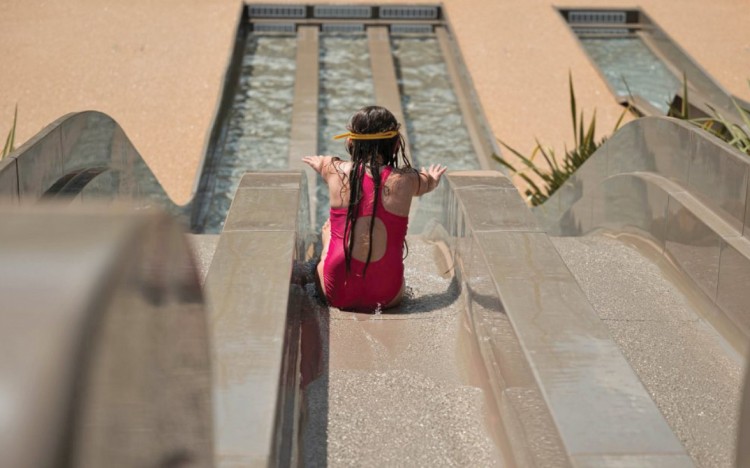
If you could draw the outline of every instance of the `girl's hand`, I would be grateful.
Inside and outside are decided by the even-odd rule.
[[[330,157],[324,156],[306,156],[302,158],[302,161],[310,166],[317,172],[322,174],[322,171]]]
[[[425,174],[430,178],[435,180],[435,188],[438,185],[441,177],[446,171],[447,167],[440,164],[431,164],[428,170],[426,170],[422,166],[421,172]]]
[[[420,179],[424,178],[426,183],[424,184],[418,184],[416,188],[415,196],[420,196],[433,190],[437,187],[443,174],[447,171],[447,167],[439,164],[431,164],[428,169],[422,168],[421,169],[418,174]]]

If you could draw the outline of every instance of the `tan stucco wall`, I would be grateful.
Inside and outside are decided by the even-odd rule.
[[[23,141],[66,112],[94,109],[109,113],[120,123],[168,191],[179,202],[185,202],[192,187],[218,97],[240,5],[238,0],[129,0],[67,0],[63,2],[0,0],[0,55],[4,65],[0,74],[0,136],[6,136],[15,103],[19,106],[18,139]],[[750,14],[750,3],[745,0],[688,0],[598,1],[553,3],[545,0],[445,0],[445,9],[495,136],[524,151],[532,149],[535,137],[561,151],[564,141],[570,145],[571,129],[567,82],[568,70],[573,73],[580,106],[589,112],[596,108],[599,116],[598,129],[610,130],[621,110],[554,7],[641,7],[677,42],[732,93],[750,101],[750,34],[746,24]],[[345,3],[371,3],[353,0]]]

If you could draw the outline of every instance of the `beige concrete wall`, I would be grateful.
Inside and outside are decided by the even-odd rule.
[[[219,92],[240,5],[239,0],[129,0],[68,0],[64,2],[0,0],[0,55],[3,65],[0,79],[0,136],[5,137],[11,122],[14,103],[19,103],[18,140],[25,140],[54,119],[67,112],[88,109],[102,110],[118,120],[174,199],[183,203],[189,196]],[[554,7],[641,7],[677,42],[732,93],[750,101],[750,35],[745,24],[750,15],[750,2],[743,0],[620,1],[598,0],[553,3],[547,0],[445,0],[446,11],[495,135],[520,150],[531,151],[535,137],[560,151],[572,140],[567,82],[568,69],[573,72],[580,108],[598,111],[600,131],[610,131],[621,110]],[[371,3],[358,0],[350,0],[343,3]],[[379,3],[407,3],[403,1],[384,1]],[[420,0],[408,3],[436,3]]]
[[[583,51],[578,42],[557,11],[555,7],[610,7],[631,8],[640,7],[694,58],[731,92],[746,99],[750,96],[750,87],[746,81],[750,76],[750,35],[744,25],[750,14],[750,3],[738,0],[725,0],[711,5],[699,0],[672,2],[649,0],[634,2],[595,0],[588,2],[551,2],[546,0],[490,1],[459,2],[446,1],[447,10],[481,101],[495,136],[528,155],[535,145],[535,137],[561,155],[565,144],[570,148],[573,140],[568,91],[568,71],[572,71],[579,106],[589,117],[596,108],[599,135],[607,134],[612,130],[622,110],[615,102],[606,84]],[[523,183],[516,178],[515,184],[523,188]]]
[[[240,7],[240,0],[211,1],[207,0],[104,0],[28,1],[0,0],[0,135],[4,139],[11,124],[14,104],[18,103],[18,138],[23,141],[60,116],[72,111],[97,110],[107,113],[119,122],[171,196],[179,202],[186,201],[190,193],[218,96]]]

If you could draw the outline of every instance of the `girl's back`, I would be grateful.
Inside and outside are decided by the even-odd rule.
[[[435,188],[446,169],[439,165],[417,171],[412,169],[404,153],[404,142],[398,130],[399,124],[390,112],[381,107],[372,106],[361,109],[351,119],[348,126],[349,132],[334,138],[346,138],[346,148],[352,159],[345,162],[333,156],[308,156],[302,159],[320,174],[328,186],[331,208],[329,221],[324,225],[321,233],[323,249],[317,271],[321,289],[330,304],[341,308],[373,310],[378,307],[388,307],[399,303],[403,292],[403,249],[412,197],[427,193]]]
[[[408,217],[414,192],[414,185],[419,182],[417,173],[413,170],[387,169],[388,174],[387,178],[382,176],[383,171],[381,167],[381,184],[380,199],[383,209],[389,214],[404,218]],[[358,216],[354,224],[353,234],[355,239],[354,248],[351,253],[353,259],[365,262],[372,243],[371,261],[377,261],[384,255],[388,239],[388,231],[382,219],[376,216],[372,230],[372,241],[369,236],[370,225],[373,221],[372,216]],[[329,178],[328,185],[331,206],[332,210],[348,209],[351,194],[348,188],[348,176],[352,166],[351,162],[333,161],[334,168],[338,163],[340,172],[334,177]],[[372,178],[371,172],[367,171],[367,177]]]

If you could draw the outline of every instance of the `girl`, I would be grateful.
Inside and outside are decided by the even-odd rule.
[[[418,172],[412,168],[405,156],[403,139],[398,131],[400,126],[391,112],[382,107],[370,106],[357,111],[351,118],[347,127],[349,132],[333,137],[337,139],[346,138],[346,147],[352,161],[344,161],[334,156],[307,156],[302,159],[322,176],[329,188],[330,204],[330,217],[322,229],[322,249],[321,260],[317,267],[318,285],[330,305],[343,309],[367,311],[396,306],[400,301],[404,291],[404,277],[403,252],[412,197],[422,195],[435,189],[447,168],[438,164]]]

